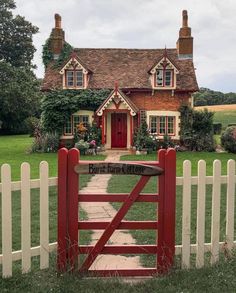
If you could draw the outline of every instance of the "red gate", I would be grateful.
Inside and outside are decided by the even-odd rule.
[[[159,161],[129,162],[124,163],[135,164],[162,168],[163,172],[158,178],[157,193],[153,194],[145,194],[141,192],[151,177],[150,175],[142,175],[130,194],[85,194],[79,193],[79,174],[74,170],[80,166],[83,170],[83,165],[94,164],[99,162],[79,161],[79,151],[75,149],[68,150],[64,148],[59,150],[58,171],[58,242],[57,263],[58,271],[72,271],[77,268],[82,273],[90,273],[102,276],[145,276],[165,273],[173,264],[175,252],[175,207],[176,185],[176,155],[175,150],[171,149],[167,150],[160,150],[158,153]],[[96,258],[99,254],[145,254],[156,254],[156,267],[152,268],[128,269],[102,270],[93,270],[89,269]],[[93,222],[79,221],[78,212],[79,202],[124,202],[111,222]],[[121,246],[107,245],[106,244],[113,233],[116,229],[139,230],[153,229],[157,231],[157,237],[156,245],[125,245]],[[130,208],[134,202],[149,202],[158,203],[157,214],[157,221],[122,221]],[[81,230],[85,229],[90,230],[100,229],[104,230],[103,234],[94,246],[89,245],[85,246],[78,243],[78,229]],[[87,254],[83,264],[78,268],[78,256],[81,254]]]

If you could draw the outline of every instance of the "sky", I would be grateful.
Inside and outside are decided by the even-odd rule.
[[[236,0],[231,0],[150,0],[15,0],[17,8],[14,13],[20,14],[33,24],[39,27],[39,33],[35,35],[33,41],[37,51],[33,62],[37,65],[36,75],[43,78],[44,70],[42,62],[42,47],[54,26],[54,14],[59,13],[62,18],[62,26],[65,32],[66,41],[76,48],[165,48],[175,48],[182,21],[182,10],[188,10],[189,25],[192,29],[192,35],[194,39],[194,63],[199,86],[226,92],[236,92]]]

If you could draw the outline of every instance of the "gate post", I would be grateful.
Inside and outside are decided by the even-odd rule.
[[[173,265],[175,253],[175,221],[176,199],[176,151],[173,149],[163,150],[163,149],[158,152],[159,162],[159,166],[164,169],[164,173],[159,177],[159,190],[158,213],[158,219],[157,252],[157,272],[160,274],[167,272],[169,268]]]
[[[165,234],[164,232],[165,255],[165,266],[167,270],[172,266],[174,262],[175,250],[175,225],[176,203],[176,151],[173,149],[168,149],[165,156],[165,185],[164,208],[164,228]]]
[[[78,165],[80,156],[79,149],[74,148],[68,151],[68,167],[67,171],[68,177],[68,184],[67,191],[68,195],[67,200],[68,208],[67,213],[68,219],[67,217],[68,225],[68,259],[69,271],[74,270],[78,262],[78,202],[79,182],[79,178],[78,174],[74,171],[75,166]]]
[[[62,272],[66,272],[67,260],[67,172],[68,150],[65,148],[61,148],[58,152],[58,212],[57,225],[58,223],[57,238],[58,245],[57,250],[57,267],[58,271]]]

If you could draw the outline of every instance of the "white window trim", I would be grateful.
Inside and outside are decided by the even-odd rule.
[[[172,139],[177,140],[181,139],[180,138],[179,134],[180,128],[179,126],[180,122],[180,112],[176,111],[147,111],[146,114],[147,116],[146,121],[149,128],[150,118],[152,116],[171,116],[175,117],[175,130],[174,128],[175,135],[170,135]],[[152,133],[154,134],[151,134],[158,137],[156,138],[161,138],[161,140],[164,136],[165,135],[160,135]]]
[[[176,89],[176,79],[177,79],[176,75],[180,73],[179,72],[178,69],[174,66],[168,58],[169,57],[163,57],[151,70],[151,81],[152,87],[153,89],[164,90],[169,90]],[[166,68],[166,70],[171,69],[169,70],[173,70],[172,79],[173,79],[172,84],[171,86],[167,86],[161,85],[163,86],[157,86],[156,79],[156,72],[158,69],[163,70],[165,70],[164,69],[162,65],[161,65],[164,60],[168,62],[168,68]],[[163,77],[164,77],[164,71],[163,72]],[[164,78],[163,78],[163,82],[164,82]]]

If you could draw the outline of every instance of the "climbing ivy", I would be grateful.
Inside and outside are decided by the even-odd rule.
[[[64,62],[64,61],[68,59],[70,55],[73,50],[73,48],[69,43],[65,42],[65,43],[58,58],[55,62],[54,64],[54,68],[57,68],[61,66]],[[53,60],[54,62],[53,54],[50,49],[50,38],[48,38],[43,46],[42,58],[43,60],[44,66],[47,67]]]
[[[95,111],[108,96],[110,94],[110,90],[106,89],[94,90],[88,89],[83,90],[55,90],[45,93],[41,103],[42,115],[42,122],[44,130],[49,132],[54,131],[61,133],[64,125],[67,119],[75,112],[79,110],[90,110]]]
[[[47,67],[49,63],[53,61],[53,55],[49,48],[50,38],[48,38],[43,46],[42,57],[44,66]]]

